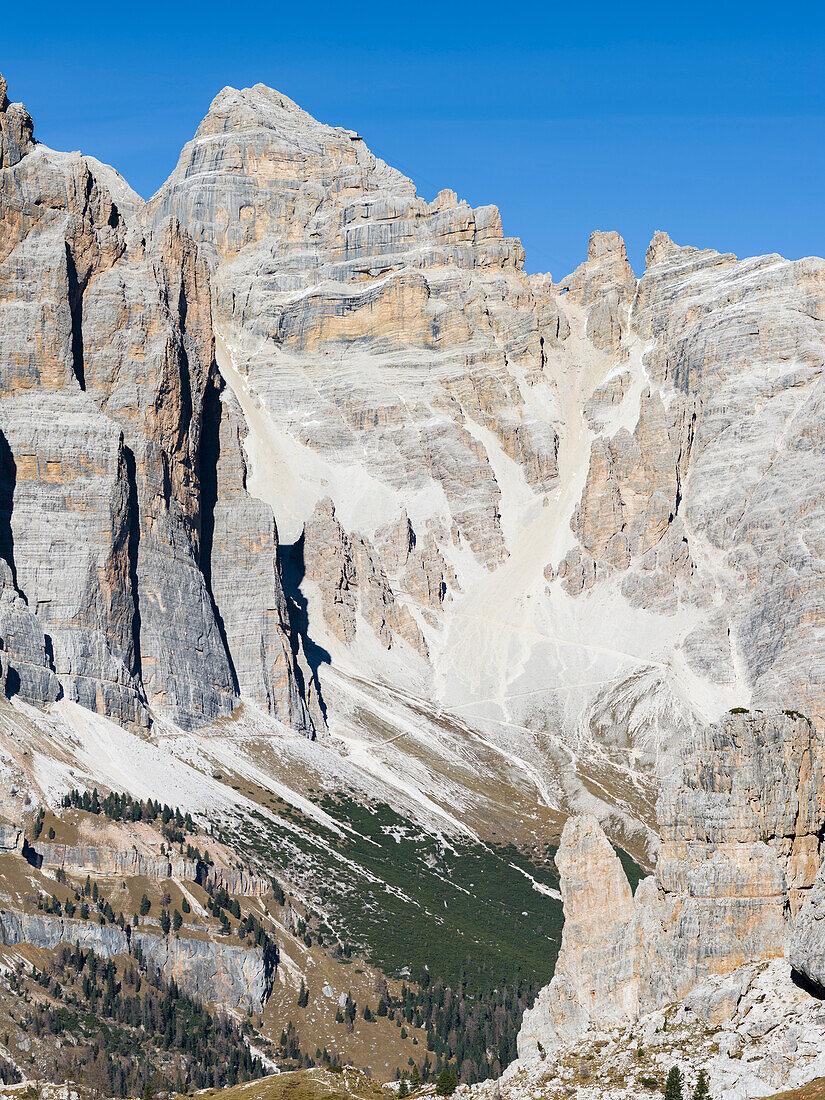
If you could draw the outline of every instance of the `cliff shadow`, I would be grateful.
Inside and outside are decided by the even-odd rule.
[[[14,544],[11,517],[13,508],[17,469],[13,454],[4,433],[0,429],[0,558],[7,563],[15,591],[19,591],[17,581],[17,574],[14,556]],[[5,683],[2,692],[9,698],[21,692],[21,678],[18,670],[8,663],[6,669]],[[0,649],[5,649],[7,645],[5,637],[0,637]],[[0,576],[0,589],[4,579]]]
[[[72,358],[74,372],[81,391],[86,391],[84,348],[83,337],[83,298],[86,287],[86,282],[80,280],[70,244],[65,242],[68,301],[70,311],[72,334]]]
[[[207,385],[203,400],[202,427],[200,444],[199,465],[201,496],[201,515],[199,567],[204,580],[214,617],[228,663],[235,695],[240,695],[239,682],[228,641],[224,620],[214,595],[212,581],[212,560],[214,544],[214,517],[218,496],[218,466],[221,452],[220,439],[221,420],[224,414],[221,398],[224,381],[216,374],[215,382]]]
[[[140,596],[138,569],[140,541],[140,514],[137,488],[136,461],[134,453],[130,448],[124,445],[123,449],[128,491],[128,542],[127,546],[130,584],[133,607],[132,625],[133,663],[132,673],[138,681],[142,682],[141,625]]]
[[[21,853],[23,857],[29,865],[38,870],[42,867],[43,860],[43,856],[29,843],[28,839],[24,838]]]
[[[307,689],[298,659],[301,646],[308,664],[323,716],[326,722],[327,712],[318,677],[318,670],[322,664],[331,664],[331,655],[327,650],[312,640],[309,635],[309,620],[307,600],[300,588],[305,576],[304,533],[293,544],[280,544],[279,551],[282,585],[287,603],[290,622],[290,636],[296,671],[303,697],[307,699]]]
[[[817,982],[803,973],[793,968],[791,970],[791,977],[793,984],[815,999],[821,1001],[825,999],[825,989]]]
[[[0,429],[0,557],[8,563],[14,586],[18,591],[16,567],[14,557],[14,542],[11,521],[16,483],[17,469],[13,454],[4,433]]]

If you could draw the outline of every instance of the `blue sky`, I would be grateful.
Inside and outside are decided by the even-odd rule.
[[[520,4],[262,3],[166,3],[66,5],[42,0],[38,5],[9,4],[3,14],[0,62],[12,98],[25,101],[35,119],[37,138],[56,148],[81,150],[114,164],[145,197],[162,184],[217,91],[224,85],[246,86],[260,81],[278,88],[323,121],[359,130],[373,151],[411,176],[425,198],[448,186],[475,205],[494,202],[501,208],[505,232],[523,238],[529,270],[548,270],[558,279],[584,258],[589,230],[615,228],[625,236],[637,274],[653,230],[665,228],[676,241],[748,254],[776,251],[790,257],[825,253],[825,17],[819,4],[704,3],[681,5],[575,3]]]

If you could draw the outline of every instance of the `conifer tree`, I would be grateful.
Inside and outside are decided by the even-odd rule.
[[[436,1084],[436,1094],[439,1096],[450,1096],[455,1090],[457,1086],[457,1077],[453,1065],[445,1065],[438,1077]]]
[[[664,1096],[665,1100],[683,1100],[683,1076],[678,1066],[673,1066],[669,1072],[666,1082]]]
[[[700,1070],[692,1095],[692,1100],[710,1100],[710,1093],[708,1079],[704,1070]]]

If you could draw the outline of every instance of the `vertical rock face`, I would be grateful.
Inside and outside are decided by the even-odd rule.
[[[587,481],[580,503],[571,522],[581,544],[594,559],[619,569],[627,569],[632,558],[643,555],[664,537],[676,514],[680,480],[680,467],[689,455],[689,438],[683,447],[676,426],[671,425],[659,393],[646,388],[641,395],[638,420],[632,434],[623,428],[607,441],[599,437],[593,444]]]
[[[136,931],[129,940],[124,932],[114,924],[102,926],[86,921],[78,921],[37,913],[31,914],[2,909],[0,913],[0,942],[10,945],[25,943],[49,949],[65,944],[80,945],[105,958],[128,955],[131,943],[139,945],[147,960],[158,967],[167,981],[175,981],[190,995],[204,1000],[260,1012],[271,993],[274,975],[274,960],[263,950],[180,936],[165,937]]]
[[[44,704],[62,694],[123,723],[146,724],[153,709],[190,728],[232,712],[242,690],[299,729],[307,726],[293,665],[276,556],[274,525],[245,494],[238,452],[216,472],[217,441],[204,441],[204,403],[214,386],[215,370],[208,269],[188,235],[172,220],[147,230],[140,221],[142,203],[113,171],[79,155],[58,154],[33,143],[29,115],[6,99],[4,82],[0,90],[0,550],[0,621],[4,690]],[[260,624],[240,627],[238,599],[226,612],[237,668],[209,586],[213,574],[228,605],[234,587],[258,601]],[[227,563],[232,502],[250,550]],[[202,548],[205,503],[209,508],[210,547]],[[216,546],[215,520],[223,526]],[[207,427],[219,433],[220,417]],[[204,480],[213,495],[204,501]]]
[[[596,231],[590,237],[587,260],[559,284],[560,291],[585,308],[587,315],[586,334],[597,348],[618,352],[629,328],[629,311],[636,294],[637,280],[629,264],[624,240],[614,231],[606,232]]]
[[[125,233],[115,206],[81,157],[56,155],[32,143],[0,173],[0,284],[3,290],[0,306],[0,430],[4,439],[1,548],[4,558],[5,647],[13,673],[6,676],[6,690],[18,689],[32,702],[48,702],[62,689],[69,697],[128,722],[145,721],[145,704],[138,679],[134,641],[134,605],[128,584],[130,531],[135,517],[130,513],[127,463],[122,430],[85,393],[81,290],[98,270],[105,273],[125,251]],[[25,607],[40,626],[26,622]]]
[[[289,615],[279,573],[277,533],[274,518],[268,506],[250,496],[246,490],[247,467],[243,449],[246,427],[241,410],[230,390],[214,387],[207,407],[211,415],[206,430],[218,444],[218,454],[211,459],[215,473],[214,505],[207,509],[202,558],[209,563],[208,580],[240,693],[294,728],[312,730],[312,723],[296,676],[289,633]],[[208,494],[214,489],[208,482],[203,489]]]
[[[680,246],[657,232],[637,281],[617,232],[595,231],[584,263],[562,281],[524,273],[521,243],[505,236],[495,207],[473,209],[446,190],[429,202],[349,130],[321,124],[280,93],[260,86],[221,91],[161,192],[145,205],[114,172],[89,158],[54,153],[34,143],[29,116],[1,93],[0,363],[0,554],[0,674],[7,689],[44,703],[62,691],[125,721],[143,723],[154,708],[188,727],[231,712],[241,694],[302,729],[315,676],[289,629],[274,529],[243,483],[271,507],[298,568],[290,573],[290,604],[312,649],[371,679],[405,683],[539,769],[562,806],[594,805],[592,776],[615,764],[631,778],[626,827],[648,830],[651,773],[667,773],[686,738],[736,706],[795,707],[820,721],[825,693],[822,509],[825,333],[825,266],[821,260],[749,259]],[[242,407],[246,430],[225,397],[214,403],[213,317],[228,351],[220,366]],[[69,431],[37,431],[65,409]]]
[[[821,507],[823,371],[825,344],[825,265],[817,258],[788,263],[775,255],[742,261],[707,250],[679,248],[661,235],[651,246],[648,269],[640,283],[633,319],[641,338],[651,345],[644,362],[652,385],[670,396],[670,416],[674,426],[680,416],[681,455],[690,443],[690,462],[679,467],[679,502],[693,559],[700,563],[689,588],[696,603],[711,591],[737,593],[727,613],[727,635],[739,673],[752,687],[754,704],[765,708],[793,705],[807,714],[821,714],[822,687],[817,629],[823,610],[818,523]],[[697,637],[687,639],[685,650],[692,665],[702,671],[720,664],[712,652],[712,630],[704,643]]]
[[[0,73],[0,169],[15,165],[31,149],[33,142],[33,124],[30,116],[21,103],[9,103],[7,96],[7,83]]]
[[[821,991],[825,991],[825,863],[822,864],[808,899],[797,916],[790,938],[787,952],[788,960],[793,970]]]
[[[735,714],[698,735],[683,764],[665,781],[656,810],[663,842],[657,867],[657,878],[664,892],[688,894],[693,899],[718,897],[718,887],[729,888],[726,897],[769,898],[775,886],[782,905],[796,913],[812,886],[822,857],[822,830],[825,819],[825,780],[823,776],[823,743],[808,720],[800,716]],[[770,869],[768,879],[761,882],[749,872],[749,862],[763,858]],[[718,883],[713,880],[717,867],[722,873]],[[771,925],[767,916],[754,924]]]
[[[353,641],[356,634],[359,614],[370,627],[384,648],[391,649],[395,641],[403,640],[422,656],[427,657],[426,645],[419,629],[407,608],[399,604],[370,542],[362,536],[349,537],[337,519],[332,501],[326,497],[318,506],[304,529],[304,560],[307,578],[318,586],[324,615],[333,633],[344,643]]]
[[[140,617],[140,673],[149,706],[164,710],[183,725],[197,725],[206,718],[232,713],[236,695],[230,664],[200,566],[203,403],[214,369],[208,274],[192,243],[173,222],[141,236],[116,265],[93,281],[83,296],[84,366],[86,392],[122,426],[134,483],[133,495],[139,522],[138,538],[133,543],[134,568],[137,578],[136,609]]]
[[[215,313],[240,367],[271,413],[301,445],[339,464],[356,461],[385,488],[386,520],[398,519],[389,501],[419,494],[415,522],[437,517],[456,530],[483,567],[492,569],[508,556],[499,521],[500,488],[488,455],[487,432],[539,493],[553,487],[558,476],[555,429],[532,410],[514,371],[541,369],[541,339],[519,242],[504,237],[496,208],[472,209],[447,190],[429,204],[417,195],[411,182],[372,155],[357,134],[318,123],[280,93],[258,86],[242,91],[226,88],[216,99],[169,181],[151,203],[158,217],[177,216],[214,258]],[[353,529],[372,540],[375,517]],[[435,485],[445,506],[434,509],[429,499]],[[319,493],[300,518],[307,520],[324,493]]]
[[[806,718],[790,715],[751,716],[735,715],[699,734],[672,776],[665,781],[657,807],[662,844],[655,875],[641,882],[633,899],[622,867],[595,819],[586,816],[567,822],[557,858],[565,910],[562,946],[554,978],[525,1017],[518,1048],[522,1057],[534,1057],[539,1048],[580,1037],[589,1028],[629,1023],[636,1017],[682,997],[707,977],[727,973],[745,964],[783,956],[789,933],[791,964],[818,983],[823,975],[819,953],[825,940],[818,927],[822,908],[822,840],[825,827],[825,785],[822,742]]]
[[[552,983],[541,991],[534,1006],[525,1015],[519,1038],[519,1055],[530,1059],[559,1040],[572,1039],[586,1031],[590,1024],[609,1026],[623,1023],[637,1013],[639,1000],[639,972],[636,948],[636,916],[633,895],[621,863],[597,821],[588,814],[567,821],[556,857],[560,878],[565,915],[559,959]]]
[[[1,427],[15,455],[15,477],[10,521],[17,588],[26,598],[43,631],[45,652],[66,697],[125,722],[139,722],[144,713],[134,657],[134,608],[129,581],[129,490],[122,432],[79,393],[66,398],[57,393],[39,392],[23,397],[6,397],[0,404]],[[41,680],[41,699],[29,687],[24,694],[37,703],[56,697],[53,683]],[[8,648],[16,646],[17,635],[9,621]],[[23,684],[23,668],[16,668]]]

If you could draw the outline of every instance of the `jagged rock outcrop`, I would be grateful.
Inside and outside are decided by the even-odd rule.
[[[124,931],[114,924],[105,925],[36,913],[31,914],[0,909],[0,942],[9,945],[26,943],[49,949],[65,944],[77,944],[107,958],[130,953],[130,946],[139,946],[146,960],[159,969],[167,981],[175,980],[184,991],[202,1000],[261,1012],[271,992],[276,961],[260,948],[250,948],[190,937],[154,935],[139,931],[131,932],[131,941]]]
[[[628,260],[625,244],[620,235],[614,231],[597,231],[592,234],[589,242],[587,260],[559,284],[559,292],[566,294],[587,311],[586,334],[598,349],[618,351],[629,327],[629,310],[636,294],[637,281]]]
[[[23,105],[19,103],[10,103],[7,96],[7,83],[0,73],[0,169],[15,165],[33,147],[33,121]]]
[[[570,778],[535,745],[537,728],[575,742],[577,768],[587,767],[582,731],[652,665],[658,666],[656,746],[635,744],[630,712],[612,716],[632,759],[666,770],[686,727],[715,720],[736,704],[822,713],[822,675],[816,626],[822,616],[821,555],[812,500],[818,499],[824,331],[822,261],[747,260],[677,246],[662,232],[650,243],[645,274],[637,280],[618,232],[595,231],[584,263],[566,278],[524,274],[519,243],[504,237],[494,208],[472,209],[447,190],[427,204],[407,179],[372,155],[358,135],[314,120],[283,95],[260,86],[220,92],[166,184],[149,204],[154,218],[178,217],[211,257],[215,317],[232,361],[228,377],[255,423],[247,442],[251,457],[295,481],[265,494],[294,543],[305,529],[330,539],[332,531],[316,522],[315,509],[329,496],[348,539],[364,538],[372,617],[386,647],[386,586],[413,617],[438,704],[480,724],[501,744],[554,771],[553,785],[569,798]],[[336,660],[344,649],[369,677],[395,677],[391,652],[366,654],[353,635],[353,593],[343,552],[308,625]],[[303,556],[317,563],[330,547],[313,548],[305,535]],[[778,628],[782,603],[789,605],[791,629]],[[805,654],[818,653],[806,672]]]
[[[205,549],[209,583],[240,693],[294,728],[312,731],[313,724],[295,672],[287,605],[280,576],[277,531],[271,509],[246,491],[247,467],[243,446],[246,428],[241,411],[231,390],[224,389],[219,399],[215,390],[216,414],[220,421],[210,426],[219,451],[211,468],[215,468],[215,500],[208,531],[209,547]]]
[[[652,387],[658,387],[669,404],[668,416],[681,441],[678,497],[690,553],[696,566],[684,602],[706,607],[709,596],[728,603],[720,648],[727,648],[739,676],[751,686],[753,705],[766,709],[790,705],[814,717],[821,713],[822,685],[814,623],[821,618],[823,594],[816,529],[819,499],[825,321],[825,264],[815,257],[790,263],[774,255],[741,261],[709,250],[678,248],[662,234],[654,240],[633,312],[633,324],[649,348],[643,361]],[[728,675],[715,650],[721,625],[688,637],[685,650],[692,665],[704,675]]]
[[[608,440],[596,439],[592,448],[587,482],[579,505],[573,517],[572,524],[582,546],[596,561],[602,561],[617,569],[626,569],[633,556],[641,556],[663,538],[677,511],[681,467],[689,454],[689,442],[682,448],[677,424],[671,426],[660,395],[647,388],[641,395],[638,420],[632,434],[623,428]]]
[[[144,228],[141,202],[113,170],[77,154],[59,154],[34,143],[27,113],[6,100],[4,81],[0,87],[0,364],[0,664],[5,692],[42,705],[63,695],[122,723],[145,726],[153,709],[190,728],[234,711],[241,690],[296,728],[311,728],[298,685],[278,568],[274,523],[259,503],[245,498],[242,462],[226,453],[220,472],[216,471],[217,441],[220,417],[207,423],[205,404],[214,390],[215,370],[208,268],[191,240],[173,219]],[[256,602],[260,623],[248,633],[239,631],[240,591]],[[246,525],[247,553],[225,558],[233,522]],[[224,613],[216,611],[212,579],[217,582]]]
[[[238,366],[268,410],[301,445],[338,464],[357,463],[400,504],[384,517],[394,523],[403,511],[402,494],[420,494],[413,522],[423,530],[428,519],[447,521],[481,563],[490,569],[507,557],[497,511],[500,488],[487,451],[493,446],[518,465],[537,493],[554,487],[558,474],[558,435],[532,408],[512,369],[541,370],[542,350],[533,295],[522,269],[521,244],[503,236],[498,212],[493,206],[474,210],[445,190],[431,204],[417,196],[411,182],[373,156],[356,134],[318,123],[281,94],[260,86],[245,90],[223,89],[183,153],[175,172],[151,204],[159,218],[174,213],[213,256],[216,315]],[[436,485],[448,507],[435,509],[425,497]],[[367,525],[347,524],[371,539],[377,526],[372,516]],[[305,522],[325,493],[303,502]]]
[[[455,1095],[480,1100],[551,1100],[576,1094],[584,1100],[638,1100],[663,1087],[671,1067],[678,1065],[684,1077],[683,1095],[692,1096],[701,1072],[709,1079],[709,1096],[733,1100],[753,1100],[803,1086],[825,1075],[825,1021],[820,1000],[799,986],[784,958],[742,967],[726,975],[709,978],[689,993],[683,1003],[643,1014],[630,1026],[596,1029],[558,1050],[546,1050],[544,1058],[511,1063],[499,1080],[459,1087]]]
[[[686,734],[738,706],[798,708],[819,723],[825,694],[821,530],[825,268],[821,260],[750,259],[679,246],[658,231],[638,281],[618,232],[595,231],[584,263],[566,278],[524,274],[521,243],[505,236],[495,207],[472,208],[446,189],[429,202],[349,130],[320,123],[279,92],[260,86],[220,91],[165,186],[146,206],[114,172],[90,158],[53,153],[34,143],[26,115],[3,100],[2,237],[0,256],[3,386],[0,457],[0,677],[28,701],[48,702],[60,693],[139,726],[156,709],[188,728],[231,713],[242,694],[297,729],[323,725],[319,669],[327,659],[359,676],[412,689],[539,770],[560,806],[586,805],[606,816],[613,795],[588,777],[613,763],[631,771],[621,827],[649,836],[652,773],[667,772]],[[76,429],[42,440],[35,427],[56,416],[55,400]],[[55,545],[46,553],[41,535],[46,507],[55,510]],[[215,385],[213,319],[227,390]],[[281,551],[264,503],[272,508],[289,552]],[[69,481],[95,499],[77,509]],[[73,462],[79,452],[91,460],[80,481]],[[284,593],[278,557],[293,564]]]
[[[622,1024],[638,1012],[639,980],[636,947],[636,917],[633,894],[620,861],[597,821],[587,814],[567,821],[555,861],[559,871],[565,918],[559,959],[552,984],[540,993],[535,1005],[525,1015],[519,1038],[519,1052],[522,1057],[535,1056],[557,1039],[570,1039],[586,1031],[592,1020],[608,1026]]]
[[[588,815],[567,822],[556,858],[565,908],[563,940],[554,978],[525,1015],[519,1042],[520,1056],[528,1059],[555,1045],[579,1039],[588,1029],[630,1024],[636,1017],[682,998],[705,979],[783,955],[793,915],[800,910],[792,940],[791,962],[798,970],[815,971],[813,941],[822,898],[821,877],[814,882],[823,857],[822,839],[825,828],[825,746],[809,721],[800,715],[731,714],[723,721],[696,734],[674,773],[665,780],[656,809],[662,842],[655,874],[641,881],[633,898],[623,869],[597,821]]]
[[[306,578],[317,585],[320,590],[324,615],[334,634],[344,643],[352,642],[356,635],[358,615],[370,626],[384,648],[390,649],[396,639],[403,639],[423,657],[427,656],[426,644],[408,609],[398,602],[369,540],[361,535],[349,536],[338,521],[331,498],[326,498],[320,502],[305,527],[303,535]]]

